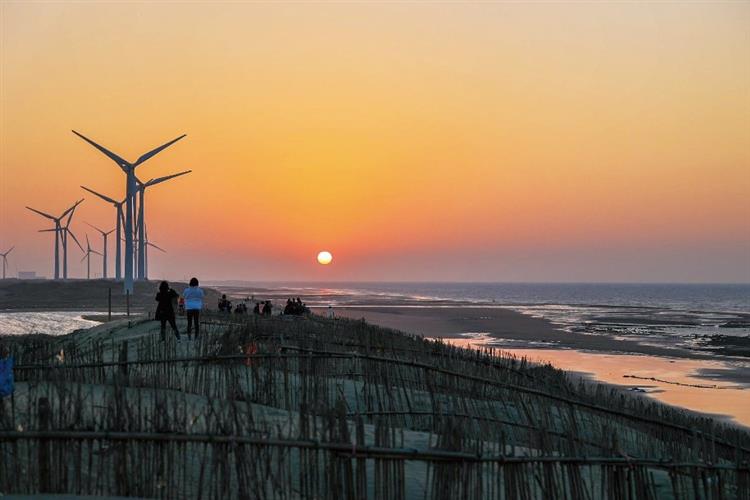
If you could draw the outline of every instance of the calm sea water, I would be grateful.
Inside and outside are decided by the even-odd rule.
[[[385,301],[453,301],[515,305],[535,305],[544,304],[567,305],[600,305],[625,307],[642,306],[665,307],[684,310],[691,310],[750,313],[750,284],[597,284],[479,283],[273,283],[213,282],[217,287],[235,292],[269,291],[274,295],[300,293],[322,303],[330,301],[336,304],[376,305]]]

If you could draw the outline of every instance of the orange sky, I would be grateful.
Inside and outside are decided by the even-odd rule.
[[[338,4],[2,2],[0,153],[0,247],[18,246],[9,268],[51,274],[52,236],[35,232],[47,224],[23,205],[59,212],[83,194],[80,183],[121,198],[125,179],[112,162],[69,132],[74,128],[129,159],[185,132],[188,137],[137,169],[145,179],[191,168],[193,174],[156,187],[147,196],[149,236],[169,254],[152,254],[151,277],[180,278],[194,274],[215,279],[306,280],[750,281],[750,3],[533,3],[478,4],[440,3]],[[114,209],[88,195],[72,227],[101,244],[84,222],[112,226]],[[320,249],[334,253],[334,265],[325,268],[314,263]],[[78,251],[71,253],[72,275],[85,273]]]

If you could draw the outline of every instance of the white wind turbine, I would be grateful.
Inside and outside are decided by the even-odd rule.
[[[64,257],[64,278],[67,278],[67,233],[71,234],[78,245],[80,245],[74,235],[70,232],[68,227],[72,217],[72,213],[83,200],[83,198],[62,213],[59,217],[55,217],[49,214],[27,206],[27,209],[53,221],[56,225],[53,229],[39,231],[42,232],[55,232],[54,261],[54,279],[60,279],[59,264],[59,247],[62,242]],[[64,227],[61,223],[62,219],[70,214]]]
[[[82,263],[85,259],[87,262],[87,279],[90,279],[90,262],[91,254],[96,254],[101,256],[102,254],[92,249],[87,235],[86,234],[86,238],[87,248],[85,254],[81,260]]]
[[[2,256],[3,262],[2,269],[3,267],[3,275],[2,277],[4,281],[6,278],[7,257],[12,251],[14,247],[12,247],[4,253],[0,253],[0,256]]]
[[[63,279],[68,279],[67,252],[67,248],[68,236],[71,236],[78,247],[83,252],[83,248],[72,231],[69,228],[71,221],[76,209],[74,206],[68,215],[66,223],[57,228],[42,230],[38,232],[54,232],[59,233],[63,251]]]
[[[112,233],[115,229],[106,232],[98,227],[86,222],[86,224],[93,228],[101,234],[103,238],[103,270],[102,275],[103,279],[107,279],[108,247],[107,243],[108,235]]]
[[[187,135],[184,134],[142,155],[134,162],[129,162],[112,152],[73,130],[72,132],[87,142],[116,163],[126,174],[126,197],[125,226],[124,230],[125,236],[125,265],[124,288],[125,293],[133,293],[133,211],[136,192],[135,170],[139,165],[181,139]]]
[[[145,259],[145,279],[148,279],[148,271],[149,267],[148,260],[148,247],[151,247],[164,253],[168,253],[165,250],[155,244],[154,244],[149,241],[147,231],[144,231],[145,235],[145,252],[146,250]]]
[[[137,230],[138,251],[137,256],[137,277],[141,280],[148,280],[148,274],[146,268],[146,256],[148,243],[145,235],[145,192],[147,188],[157,185],[166,181],[192,172],[192,170],[189,170],[157,178],[153,178],[143,184],[136,176],[138,196],[139,196]]]

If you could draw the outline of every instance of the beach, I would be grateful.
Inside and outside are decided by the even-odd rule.
[[[432,338],[438,338],[458,346],[474,348],[492,347],[513,355],[541,363],[550,363],[556,367],[591,379],[616,385],[646,394],[664,403],[683,407],[750,427],[750,362],[744,358],[722,356],[709,351],[662,345],[649,345],[630,339],[565,331],[544,319],[520,313],[506,308],[466,305],[462,307],[439,306],[379,307],[341,307],[335,310],[337,315],[354,319],[362,318],[374,324]]]

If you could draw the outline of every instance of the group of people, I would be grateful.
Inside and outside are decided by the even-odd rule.
[[[310,313],[310,309],[304,304],[298,296],[296,299],[292,298],[288,299],[285,307],[283,313],[285,315],[301,315],[305,314]]]
[[[181,314],[185,313],[187,317],[187,331],[188,341],[193,340],[192,332],[194,327],[196,339],[199,333],[199,324],[200,312],[203,307],[204,292],[199,286],[197,278],[191,278],[189,285],[181,295],[171,288],[167,281],[162,281],[156,296],[157,306],[155,319],[161,321],[161,340],[166,342],[166,327],[167,323],[171,326],[178,343],[182,341],[176,323],[175,305]],[[248,314],[248,302],[254,301],[256,297],[245,299],[234,306],[224,293],[218,301],[219,312],[241,314]],[[303,315],[311,312],[308,306],[299,298],[288,298],[282,314],[287,315]],[[255,302],[252,312],[256,315],[271,316],[274,307],[269,299],[263,302]],[[329,307],[328,317],[332,317],[332,311]]]
[[[220,312],[228,313],[243,314],[248,314],[248,305],[247,303],[255,299],[245,299],[234,307],[231,302],[224,293],[218,301],[218,308]],[[258,315],[271,315],[273,306],[270,300],[266,300],[265,302],[256,302],[253,308],[253,314]]]
[[[181,297],[177,292],[170,287],[168,281],[162,281],[159,287],[159,291],[156,295],[157,306],[155,318],[161,322],[161,340],[166,342],[166,324],[169,323],[174,333],[178,343],[181,342],[181,338],[180,333],[176,325],[174,304],[181,298],[184,299],[184,307],[187,318],[187,333],[188,341],[194,340],[191,335],[194,326],[195,338],[199,335],[200,323],[200,312],[203,306],[204,292],[199,286],[199,281],[194,276],[189,283],[189,287],[184,290]],[[182,299],[179,308],[183,307]]]

